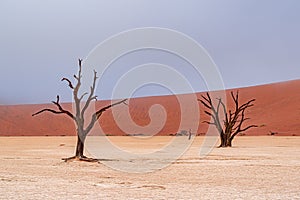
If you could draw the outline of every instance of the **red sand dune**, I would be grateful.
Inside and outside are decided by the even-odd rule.
[[[251,129],[245,132],[246,135],[267,135],[274,131],[278,135],[300,135],[300,80],[296,80],[286,82],[257,86],[237,89],[240,91],[240,103],[253,98],[256,99],[254,107],[249,108],[246,115],[252,119],[249,122],[260,126],[258,128]],[[46,136],[75,135],[75,126],[73,121],[67,117],[62,115],[55,115],[51,113],[44,113],[34,117],[30,116],[35,112],[46,107],[55,108],[51,104],[41,104],[39,105],[22,105],[0,106],[0,136]],[[140,126],[145,126],[150,123],[149,108],[155,104],[160,104],[165,108],[167,115],[166,123],[160,131],[158,131],[158,135],[169,135],[178,132],[181,114],[179,105],[176,96],[159,96],[157,97],[147,97],[131,99],[128,101],[130,114],[135,123]],[[147,134],[147,127],[142,133],[140,128],[127,127],[129,132],[122,131],[116,124],[113,119],[111,111],[107,111],[100,118],[100,124],[105,134],[112,135],[140,134]],[[195,108],[184,108],[186,114],[188,123],[180,130],[184,129],[189,130],[189,123],[194,123],[193,119],[188,119],[189,113],[195,112]],[[117,109],[117,118],[124,122],[125,117],[122,111],[126,105],[119,105]],[[198,134],[205,134],[208,126],[201,122],[197,130],[191,131]],[[160,118],[161,112],[154,112],[152,120],[160,122]],[[236,89],[231,90],[227,90],[228,106],[232,106],[230,91],[236,91]],[[108,104],[110,101],[100,101],[95,104],[97,108]],[[207,119],[203,112],[204,108],[200,105],[200,116],[202,121]],[[69,103],[63,105],[67,110],[72,110],[72,105]],[[188,102],[191,95],[180,95]],[[202,93],[197,93],[199,99]]]

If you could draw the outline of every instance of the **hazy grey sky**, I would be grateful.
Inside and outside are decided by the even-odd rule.
[[[227,88],[255,85],[300,78],[300,1],[296,0],[199,0],[180,1],[172,0],[159,1],[131,0],[93,0],[53,0],[49,1],[31,0],[0,0],[0,67],[0,104],[39,103],[44,103],[55,99],[56,94],[60,94],[64,101],[71,101],[71,94],[66,85],[59,81],[64,76],[71,77],[77,70],[77,58],[84,58],[99,43],[110,36],[129,29],[141,27],[160,27],[174,29],[190,36],[204,46],[219,68]],[[155,52],[144,52],[142,56],[138,54],[124,59],[124,63],[119,63],[130,68],[129,63],[157,62],[176,63],[170,56]],[[153,95],[162,94],[166,91],[149,87],[141,91],[141,95]],[[195,78],[190,79],[196,90],[203,90],[203,83]],[[101,91],[102,98],[108,98],[106,91]],[[109,78],[105,84],[110,88]]]

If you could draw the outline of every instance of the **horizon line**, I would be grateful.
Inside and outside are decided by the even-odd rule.
[[[204,90],[202,91],[196,91],[193,93],[185,93],[171,94],[153,95],[144,95],[133,97],[127,97],[115,99],[100,99],[97,101],[113,101],[127,98],[130,99],[150,98],[157,97],[164,97],[178,95],[185,95],[210,92],[221,91],[219,90],[215,90],[207,91],[209,90]],[[272,85],[290,82],[300,81],[300,78],[296,79],[291,79],[282,81],[272,82],[254,85],[243,86],[239,87],[225,88],[225,91],[231,90],[246,89],[244,88],[258,87],[263,86]],[[0,106],[13,106],[32,105],[36,105],[51,104],[51,100],[50,98],[49,102],[33,103],[28,103],[10,104],[0,104]],[[73,101],[63,101],[60,103],[65,104],[73,103]]]

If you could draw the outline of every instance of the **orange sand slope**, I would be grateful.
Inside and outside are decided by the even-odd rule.
[[[277,135],[300,135],[300,80],[279,83],[238,89],[240,92],[240,101],[241,103],[249,99],[256,98],[255,106],[250,108],[247,112],[247,117],[251,118],[250,122],[259,126],[259,128],[251,129],[244,133],[247,135],[268,135],[271,131]],[[105,112],[101,117],[99,121],[102,129],[105,134],[110,135],[147,134],[147,132],[157,128],[158,135],[170,135],[184,129],[187,130],[192,126],[188,125],[196,122],[189,118],[195,110],[194,108],[185,108],[182,110],[186,113],[185,118],[189,123],[185,124],[184,127],[179,127],[181,116],[180,106],[177,97],[172,95],[168,96],[148,97],[131,99],[128,101],[129,111],[134,122],[138,125],[144,127],[150,123],[149,108],[155,104],[159,104],[163,106],[166,112],[166,121],[162,129],[158,127],[142,128],[138,128],[130,126],[126,127],[127,131],[122,131],[116,124],[110,111]],[[50,135],[54,136],[67,135],[75,135],[75,127],[73,121],[64,115],[59,116],[51,113],[45,113],[32,118],[31,114],[45,107],[55,108],[49,104],[41,104],[39,105],[24,105],[0,106],[0,136],[37,136]],[[116,110],[118,120],[124,121],[126,117],[123,111],[127,109],[125,105],[119,105]],[[208,126],[206,124],[200,123],[198,130],[192,130],[193,133],[197,133],[198,135],[205,134]],[[155,111],[152,117],[153,121],[159,121],[162,114],[160,110],[152,109]],[[207,120],[207,116],[203,113],[204,107],[200,106],[200,115],[201,121]],[[99,108],[110,103],[109,101],[100,101],[96,103],[96,107]],[[232,106],[230,92],[235,90],[227,90],[228,102],[228,107]],[[190,101],[192,95],[179,95],[186,101]],[[62,106],[68,110],[72,110],[72,105],[68,103]],[[202,93],[197,93],[199,99]]]

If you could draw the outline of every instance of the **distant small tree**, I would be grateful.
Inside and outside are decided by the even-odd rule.
[[[77,143],[75,152],[74,156],[67,158],[62,159],[66,161],[75,159],[85,161],[97,161],[97,159],[87,158],[84,154],[84,146],[85,140],[88,134],[91,130],[102,114],[110,108],[119,104],[123,103],[125,104],[126,99],[113,103],[102,108],[92,114],[90,122],[85,127],[85,111],[89,108],[90,104],[93,100],[97,100],[97,96],[94,95],[96,82],[97,78],[97,72],[94,70],[93,82],[90,88],[90,93],[86,92],[81,95],[78,94],[81,85],[82,71],[82,61],[83,60],[79,59],[79,66],[78,75],[73,75],[76,81],[76,85],[74,87],[71,81],[67,78],[62,78],[61,82],[62,81],[66,81],[71,89],[73,90],[73,96],[75,104],[75,115],[69,111],[64,109],[61,105],[59,101],[60,99],[58,94],[56,101],[51,102],[56,106],[58,110],[55,110],[47,108],[41,110],[31,115],[34,116],[44,112],[50,112],[56,114],[64,114],[71,118],[71,119],[75,121],[76,126],[77,138]],[[84,103],[83,99],[85,95],[89,95]],[[83,106],[80,104],[83,103]]]
[[[215,103],[210,97],[209,93],[206,93],[206,96],[202,95],[202,99],[198,99],[208,110],[203,111],[214,120],[212,121],[214,122],[206,121],[203,122],[210,125],[214,125],[217,129],[219,134],[221,143],[220,143],[219,147],[232,147],[232,141],[236,135],[249,129],[258,126],[256,125],[249,125],[244,128],[242,126],[245,121],[251,118],[245,118],[245,113],[246,109],[253,106],[254,98],[239,106],[239,95],[238,90],[235,96],[233,92],[231,92],[231,96],[234,102],[235,106],[234,110],[228,110],[221,98],[217,98]],[[223,112],[224,119],[220,119],[221,112]]]

